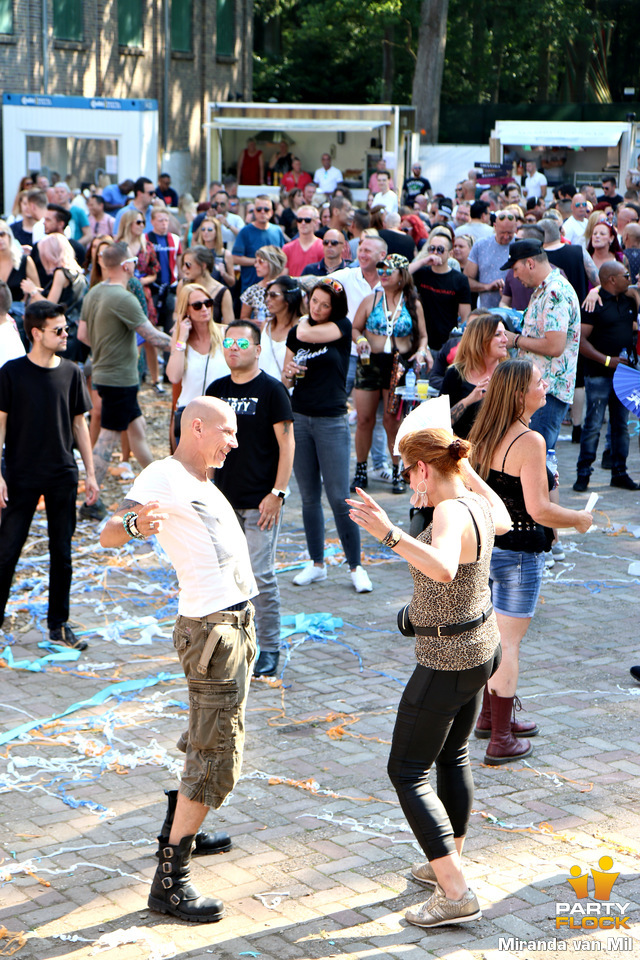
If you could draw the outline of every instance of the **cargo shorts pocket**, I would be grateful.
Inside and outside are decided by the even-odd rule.
[[[203,752],[226,752],[233,745],[239,729],[239,699],[237,682],[233,680],[224,680],[188,679],[189,699],[189,740],[191,748]]]

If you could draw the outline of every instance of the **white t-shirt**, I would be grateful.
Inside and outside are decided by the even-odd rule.
[[[572,216],[563,222],[563,231],[565,238],[573,244],[583,242],[585,232],[588,221],[587,219],[580,221]]]
[[[381,205],[385,207],[389,213],[397,213],[398,209],[398,197],[391,189],[385,193],[376,193],[372,201],[372,209],[376,206]]]
[[[537,170],[532,176],[527,176],[525,180],[524,190],[524,194],[527,199],[531,197],[539,198],[542,192],[541,189],[543,186],[547,186],[548,182],[546,176]]]
[[[313,181],[317,184],[319,191],[326,193],[333,193],[339,183],[343,181],[343,176],[342,171],[332,165],[328,170],[321,166],[314,172]]]
[[[184,407],[192,400],[205,394],[207,387],[215,380],[229,375],[229,369],[224,358],[223,349],[219,348],[213,356],[209,354],[201,354],[187,344],[186,368],[181,382],[182,388],[177,404],[178,407]]]
[[[237,235],[225,225],[221,224],[221,232],[223,244],[230,250],[234,243]],[[236,230],[238,232],[245,226],[245,222],[239,215],[231,213],[226,213],[226,219]]]
[[[0,325],[0,367],[7,362],[25,355],[25,350],[20,337],[14,325],[13,321],[10,317]]]
[[[278,380],[281,381],[286,353],[286,339],[280,342],[271,339],[269,335],[269,325],[268,323],[263,326],[261,334],[261,352],[258,360],[259,368],[266,373]]]
[[[179,585],[179,615],[196,618],[209,615],[251,598],[258,593],[251,566],[246,540],[232,507],[211,481],[199,481],[179,461],[169,457],[152,463],[137,478],[126,497],[141,504],[154,500],[159,501],[162,511],[169,515],[157,537],[175,569]]]

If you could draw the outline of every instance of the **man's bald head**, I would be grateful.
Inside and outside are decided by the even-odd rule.
[[[182,413],[182,429],[184,432],[184,426],[192,424],[195,419],[207,422],[212,425],[218,425],[225,421],[230,413],[235,416],[229,404],[217,398],[202,396],[194,399],[187,404]]]
[[[623,278],[628,282],[628,270],[623,264],[617,261],[607,261],[601,267],[599,271],[599,277],[601,285],[610,293],[617,293],[622,283]]]

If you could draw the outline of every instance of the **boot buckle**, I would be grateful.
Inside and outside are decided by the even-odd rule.
[[[174,853],[173,849],[171,846],[167,846],[161,849],[162,856],[168,859],[173,857]]]
[[[161,882],[162,886],[166,890],[170,889],[173,885],[173,880],[169,877],[164,877]]]
[[[179,905],[181,901],[181,898],[175,893],[174,892],[169,899],[171,903],[175,906]]]
[[[172,872],[172,863],[167,861],[166,861],[161,864],[161,869],[163,873],[167,874]]]

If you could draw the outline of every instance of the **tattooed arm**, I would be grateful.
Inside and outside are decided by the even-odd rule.
[[[128,542],[130,538],[122,523],[122,519],[125,513],[134,511],[137,515],[137,526],[140,533],[145,537],[158,533],[162,528],[163,522],[168,518],[168,514],[160,511],[160,505],[158,501],[151,501],[144,505],[132,500],[125,499],[120,509],[111,516],[105,525],[100,536],[100,542],[103,547],[119,547]]]
[[[136,328],[136,332],[146,341],[159,348],[166,349],[170,346],[171,337],[160,330],[147,320]]]

